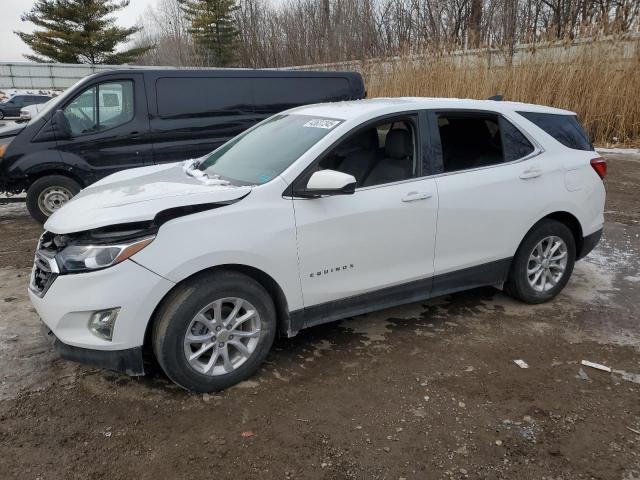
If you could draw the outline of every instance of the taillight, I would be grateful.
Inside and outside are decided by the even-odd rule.
[[[590,163],[593,168],[601,179],[604,179],[605,176],[607,171],[607,164],[605,159],[601,157],[591,159]]]

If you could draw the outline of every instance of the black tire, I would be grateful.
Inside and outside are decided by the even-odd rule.
[[[526,303],[537,304],[546,302],[554,298],[566,285],[571,275],[575,263],[576,253],[575,239],[571,230],[564,224],[558,221],[550,219],[543,219],[534,226],[527,234],[520,245],[513,260],[508,279],[505,285],[505,291],[514,297]],[[567,261],[564,272],[553,287],[544,291],[538,291],[530,285],[527,275],[527,270],[529,263],[529,258],[537,244],[544,239],[553,236],[558,237],[565,242],[567,254]]]
[[[32,217],[41,224],[44,224],[54,210],[48,210],[42,206],[40,199],[41,195],[45,194],[48,190],[59,189],[61,193],[57,198],[67,197],[69,199],[81,191],[81,187],[75,180],[63,175],[49,175],[40,178],[33,182],[27,191],[27,195],[26,202],[28,210]],[[58,208],[64,204],[64,201],[59,201]]]
[[[3,120],[5,118],[5,114],[4,111],[0,110],[0,120]]]
[[[178,385],[188,390],[202,393],[222,390],[248,378],[257,370],[267,356],[275,337],[276,329],[276,313],[273,300],[264,288],[252,278],[240,273],[231,271],[218,271],[198,275],[177,286],[165,300],[156,315],[152,333],[153,350],[159,364],[168,377]],[[214,376],[205,374],[192,367],[185,357],[184,339],[192,319],[204,308],[212,302],[226,297],[238,297],[250,302],[256,310],[260,318],[260,332],[255,349],[249,357],[233,371]]]

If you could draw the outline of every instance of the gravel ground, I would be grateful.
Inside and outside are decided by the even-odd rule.
[[[25,294],[33,250],[41,228],[29,219],[23,203],[0,204],[0,447],[0,478],[40,479],[219,478],[401,479],[460,478],[480,479],[640,479],[640,331],[638,306],[640,295],[640,156],[607,154],[609,165],[605,236],[598,248],[577,266],[568,287],[554,302],[527,307],[488,287],[313,328],[292,339],[278,339],[264,367],[250,380],[216,395],[192,395],[172,385],[159,371],[138,379],[58,360],[39,333],[39,321]],[[579,365],[585,359],[612,366],[615,373],[606,373]],[[530,368],[520,369],[514,360],[525,359]]]

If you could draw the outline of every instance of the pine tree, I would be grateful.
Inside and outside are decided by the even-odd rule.
[[[239,35],[232,13],[238,8],[234,0],[179,0],[186,17],[191,25],[189,31],[193,38],[203,63],[208,66],[227,66],[233,64],[235,57],[234,49]]]
[[[30,21],[42,29],[31,33],[15,32],[37,55],[24,55],[27,59],[37,62],[53,62],[99,64],[115,64],[130,63],[153,47],[147,46],[116,51],[117,45],[127,42],[131,35],[139,31],[140,27],[122,28],[116,26],[115,18],[109,15],[128,6],[130,0],[37,0],[32,9],[21,17],[23,21]]]

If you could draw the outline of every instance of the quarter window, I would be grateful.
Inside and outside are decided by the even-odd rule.
[[[444,172],[452,172],[500,164],[522,158],[534,151],[534,147],[518,129],[505,119],[496,114],[468,112],[446,112],[437,114],[437,123],[441,142],[443,167]]]
[[[133,81],[120,81],[100,84],[89,88],[76,97],[64,110],[65,116],[69,122],[72,133],[75,136],[88,133],[92,133],[116,127],[132,120],[134,115]]]
[[[356,187],[366,187],[394,182],[412,178],[416,175],[415,130],[411,121],[404,118],[392,121],[387,120],[380,124],[368,127],[353,134],[343,141],[321,160],[319,169],[330,169],[353,175],[356,180]]]
[[[535,149],[531,142],[526,138],[522,132],[507,120],[501,117],[500,120],[500,125],[504,154],[504,160],[507,162],[517,160],[531,154]]]
[[[588,135],[574,115],[551,114],[547,113],[529,112],[517,112],[550,135],[559,142],[570,148],[579,150],[590,151],[594,149]]]

